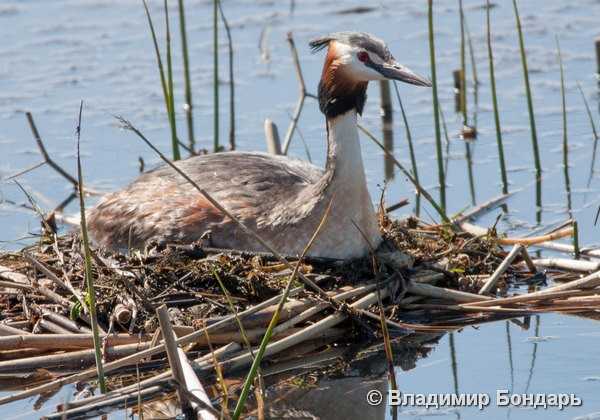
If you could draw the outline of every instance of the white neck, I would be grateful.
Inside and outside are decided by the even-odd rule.
[[[355,109],[333,118],[327,120],[328,140],[327,138],[328,149],[327,164],[326,171],[333,171],[333,178],[346,183],[356,185],[361,184],[366,190],[366,181],[357,127],[357,115]]]
[[[368,252],[368,248],[362,235],[363,233],[376,248],[380,241],[380,236],[376,216],[367,186],[360,145],[357,126],[357,115],[355,109],[333,118],[327,120],[328,136],[328,151],[326,172],[325,176],[329,178],[328,189],[334,198],[330,218],[333,234],[345,236],[345,247],[352,250],[357,254]],[[362,234],[357,230],[355,224],[360,228]]]

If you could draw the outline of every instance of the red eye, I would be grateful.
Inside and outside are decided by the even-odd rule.
[[[368,61],[369,60],[369,56],[367,52],[363,51],[362,51],[357,54],[357,58],[362,62],[364,63]]]

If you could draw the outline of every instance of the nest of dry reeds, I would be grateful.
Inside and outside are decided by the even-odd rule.
[[[390,341],[397,351],[411,337],[434,339],[444,332],[469,325],[545,311],[582,312],[595,311],[598,306],[598,281],[591,276],[538,292],[537,287],[546,281],[546,275],[535,267],[524,246],[517,244],[508,254],[501,246],[503,239],[492,233],[478,236],[452,225],[429,225],[415,218],[398,221],[382,218],[381,228],[386,242],[371,258],[347,262],[308,258],[299,263],[299,272],[319,286],[323,293],[315,293],[298,280],[282,310],[267,349],[266,365],[278,373],[274,377],[281,379],[277,366],[300,361],[307,379],[326,371],[330,375],[347,366],[360,349]],[[62,408],[76,418],[125,406],[140,398],[148,400],[166,396],[180,385],[173,385],[172,361],[164,356],[163,327],[157,316],[157,308],[166,307],[169,323],[203,384],[218,384],[240,372],[252,362],[252,347],[260,343],[271,320],[284,287],[293,272],[270,255],[225,252],[196,245],[152,246],[125,256],[96,249],[92,254],[97,315],[103,344],[103,357],[111,391],[103,396],[84,396]],[[89,299],[85,285],[85,260],[79,235],[72,234],[62,236],[46,235],[38,243],[18,252],[0,254],[1,317],[0,322],[0,375],[4,378],[19,378],[19,386],[37,386],[0,399],[0,404],[57,389],[57,384],[93,382],[95,360],[87,306]],[[504,297],[509,285],[527,285],[530,292],[517,297]],[[214,404],[226,404],[223,388],[215,387],[210,396]],[[322,363],[323,349],[344,349]],[[319,355],[320,363],[307,370],[314,355]],[[240,383],[226,391],[234,394]]]

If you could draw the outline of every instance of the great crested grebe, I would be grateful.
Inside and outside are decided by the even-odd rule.
[[[227,152],[190,157],[175,164],[249,228],[253,229],[282,254],[297,255],[303,250],[319,223],[328,205],[332,202],[329,216],[309,254],[313,256],[346,259],[367,255],[370,245],[377,246],[381,241],[376,215],[367,187],[357,129],[357,115],[363,112],[368,81],[390,79],[422,86],[431,86],[430,82],[397,62],[383,41],[366,33],[352,32],[339,32],[315,39],[309,43],[314,52],[328,47],[318,91],[320,109],[326,117],[327,135],[327,159],[325,171],[301,160],[255,152]],[[210,231],[211,246],[250,251],[265,251],[253,238],[246,235],[226,216],[222,214],[170,167],[163,166],[140,176],[126,188],[105,197],[89,213],[89,230],[98,245],[115,250],[125,250],[129,247],[140,248],[152,241],[163,243],[193,243]]]

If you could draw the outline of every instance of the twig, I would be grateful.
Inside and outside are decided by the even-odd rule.
[[[32,114],[30,112],[26,112],[26,116],[31,130],[37,145],[43,157],[45,162],[68,181],[75,187],[78,187],[78,182],[74,177],[69,174],[52,159],[49,155],[44,145],[40,135],[34,122]]]
[[[287,32],[287,40],[290,46],[294,66],[298,80],[300,89],[300,95],[291,121],[284,139],[283,154],[287,155],[291,140],[295,130],[303,108],[304,102],[307,96],[307,92],[301,68],[297,51],[292,34],[292,32]]]
[[[44,161],[22,170],[16,173],[5,178],[3,179],[6,181],[14,179],[26,174],[42,166],[48,162]]]

